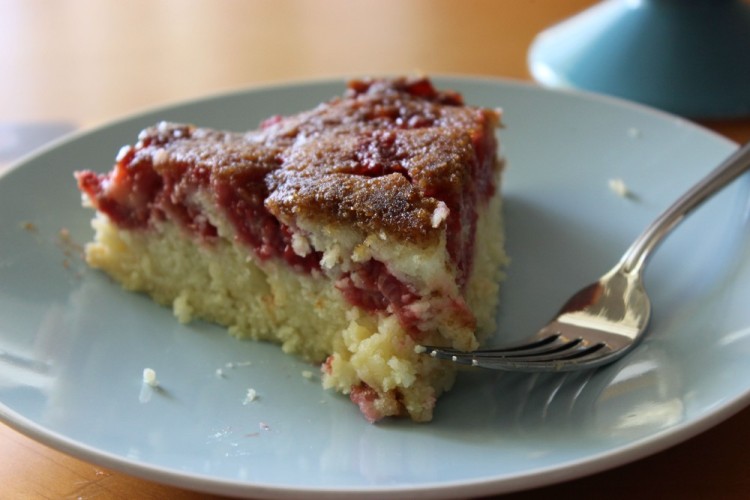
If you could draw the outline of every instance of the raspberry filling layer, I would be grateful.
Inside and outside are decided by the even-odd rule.
[[[421,298],[405,284],[391,274],[383,263],[375,260],[369,260],[354,271],[348,273],[341,279],[337,281],[336,285],[349,303],[368,311],[384,311],[390,309],[398,318],[400,323],[407,331],[414,340],[419,341],[426,333],[419,330],[421,319],[409,306]]]

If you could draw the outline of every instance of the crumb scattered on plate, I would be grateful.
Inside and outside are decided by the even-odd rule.
[[[311,379],[313,376],[314,375],[312,371],[308,370],[303,370],[302,373],[303,378],[307,379]]]
[[[225,363],[225,368],[230,369],[238,368],[239,367],[249,366],[253,363],[250,361],[245,361],[241,362],[229,362]]]
[[[611,191],[622,197],[630,197],[631,193],[629,189],[625,183],[621,178],[613,178],[608,181],[608,185]]]
[[[149,386],[154,387],[160,385],[157,379],[155,370],[151,368],[145,368],[143,371],[143,382]]]
[[[238,368],[252,365],[252,361],[242,361],[240,362],[227,362],[222,366],[216,369],[214,373],[217,378],[227,378],[227,372]]]
[[[151,368],[144,368],[142,375],[142,383],[139,398],[140,403],[148,403],[151,399],[154,393],[164,392],[159,385],[155,370]]]
[[[243,401],[243,404],[246,405],[254,401],[258,398],[257,392],[256,390],[252,388],[248,388],[245,398]]]
[[[78,256],[84,259],[84,246],[74,240],[67,228],[61,228],[58,233],[59,243],[61,247],[67,256]]]
[[[628,129],[628,133],[629,137],[636,139],[641,137],[641,130],[635,127],[631,127]]]
[[[32,222],[28,221],[25,221],[21,222],[21,227],[25,230],[31,232],[36,232],[38,231],[38,227]]]

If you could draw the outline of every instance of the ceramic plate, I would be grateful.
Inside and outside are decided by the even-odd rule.
[[[268,115],[300,111],[343,92],[343,82],[325,81],[250,90],[150,111],[66,140],[22,161],[0,179],[0,417],[13,427],[50,446],[92,462],[146,478],[208,492],[264,497],[403,496],[415,498],[481,495],[533,487],[588,474],[643,457],[695,435],[742,408],[750,399],[750,267],[747,219],[749,179],[744,176],[694,214],[659,248],[645,274],[654,309],[651,335],[630,357],[592,373],[532,375],[466,371],[440,403],[430,425],[394,419],[371,426],[345,397],[321,390],[316,368],[281,353],[277,346],[233,340],[223,329],[205,323],[179,324],[170,312],[141,295],[125,292],[101,273],[87,269],[80,259],[80,246],[91,237],[90,212],[82,208],[71,172],[78,169],[108,170],[119,147],[134,140],[140,129],[163,119],[240,131],[253,128]],[[468,103],[503,108],[506,126],[500,134],[508,166],[504,185],[508,248],[511,258],[495,343],[527,334],[546,322],[570,292],[605,272],[649,221],[737,146],[681,119],[630,104],[583,94],[552,92],[520,83],[444,77],[437,84],[462,91]],[[143,389],[143,368],[154,368],[162,390]],[[620,197],[607,186],[611,179],[621,179],[633,195]],[[244,402],[249,387],[258,392],[256,401]]]

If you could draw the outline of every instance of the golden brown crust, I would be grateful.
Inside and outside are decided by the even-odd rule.
[[[380,233],[417,244],[433,244],[445,228],[447,214],[452,214],[454,230],[471,222],[464,212],[470,213],[479,199],[491,193],[476,196],[478,190],[492,190],[495,176],[494,131],[500,119],[496,111],[463,105],[459,94],[435,91],[428,79],[390,79],[352,81],[345,96],[290,117],[273,117],[265,121],[258,130],[243,134],[217,131],[185,125],[165,123],[143,130],[137,143],[118,163],[119,169],[134,172],[153,170],[167,183],[171,183],[167,201],[148,203],[169,205],[182,202],[181,193],[189,191],[195,183],[231,184],[231,189],[248,194],[247,202],[259,205],[286,225],[293,225],[298,217],[316,223],[345,224],[369,233]],[[125,184],[129,203],[142,204],[141,197],[131,197],[139,188],[139,177]],[[446,216],[434,216],[438,207],[446,211]],[[492,158],[485,158],[484,149],[491,149]],[[150,192],[158,187],[155,179],[149,186]],[[95,193],[101,200],[108,194]]]
[[[400,240],[418,243],[434,243],[439,234],[436,228],[432,228],[431,219],[437,205],[437,199],[422,196],[404,176],[396,173],[374,178],[338,173],[331,173],[320,177],[297,175],[282,170],[274,173],[273,178],[278,182],[266,202],[266,207],[284,222],[300,216],[327,224],[352,227],[366,233],[383,233]]]

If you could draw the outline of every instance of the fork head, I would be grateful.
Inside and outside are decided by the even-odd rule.
[[[505,370],[522,371],[569,371],[596,367],[614,361],[634,348],[643,336],[650,318],[650,302],[643,286],[640,271],[627,271],[624,266],[618,265],[598,281],[580,290],[567,301],[552,321],[526,340],[510,347],[470,352],[427,346],[427,351],[431,356],[460,364]]]

